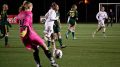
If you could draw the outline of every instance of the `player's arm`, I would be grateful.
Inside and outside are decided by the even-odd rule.
[[[108,15],[105,11],[105,18],[108,19]]]
[[[74,12],[77,14],[75,14],[76,16],[76,20],[78,20],[78,11]]]
[[[61,26],[60,19],[57,20],[57,21],[60,28],[61,28]]]
[[[96,16],[96,19],[99,20],[99,13],[100,15],[99,11]]]
[[[47,19],[49,15],[48,11],[45,15],[46,20]]]

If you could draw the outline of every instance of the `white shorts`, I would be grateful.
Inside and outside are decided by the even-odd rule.
[[[44,36],[50,37],[53,32],[54,34],[53,27],[54,22],[52,23],[45,23],[45,28],[44,32],[46,35]]]
[[[101,27],[105,27],[105,25],[104,20],[99,20],[98,22],[98,26]]]

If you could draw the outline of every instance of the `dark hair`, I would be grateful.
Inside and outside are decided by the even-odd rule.
[[[54,1],[51,5],[51,6],[54,10],[57,5]]]

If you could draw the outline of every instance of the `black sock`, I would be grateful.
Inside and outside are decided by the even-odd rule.
[[[59,38],[58,40],[61,47],[63,43],[62,42],[62,38]]]
[[[5,46],[8,45],[8,36],[5,36]]]
[[[39,54],[39,50],[36,48],[34,53],[33,54],[35,62],[41,66],[40,61]]]
[[[49,47],[50,47],[50,43],[52,42],[48,41],[47,40],[48,46]]]
[[[72,32],[72,35],[74,39],[75,33],[76,32]]]
[[[50,51],[48,50],[44,50],[45,54],[50,61],[53,62],[54,62],[54,58],[53,60],[52,55]]]

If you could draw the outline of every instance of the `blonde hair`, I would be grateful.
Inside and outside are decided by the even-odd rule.
[[[24,5],[23,3],[21,7],[20,5],[19,11],[24,11],[28,9],[32,6],[34,5],[30,2],[26,1],[25,0]]]

